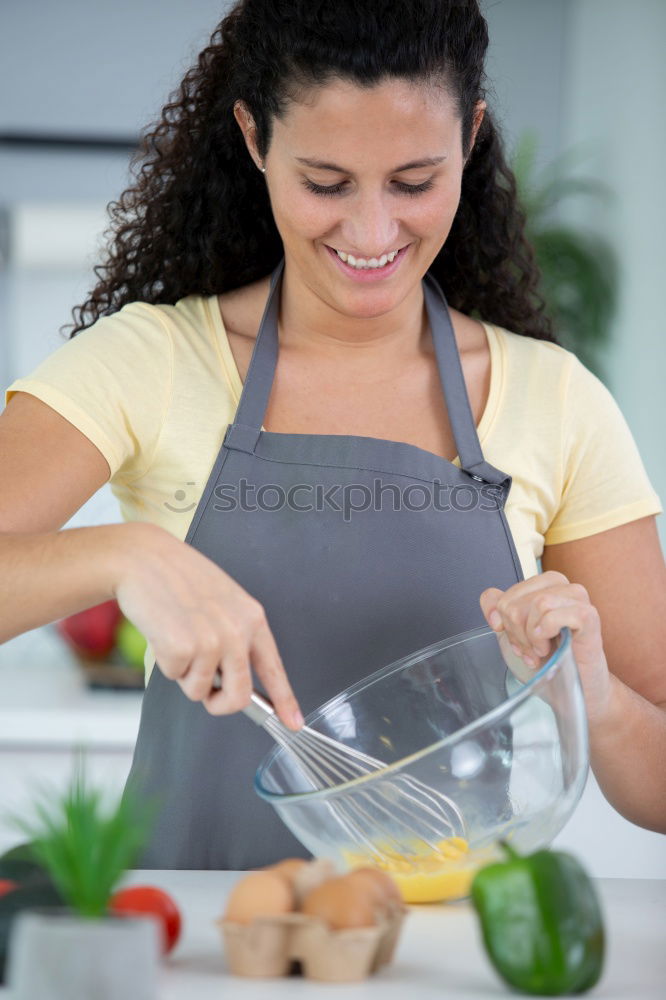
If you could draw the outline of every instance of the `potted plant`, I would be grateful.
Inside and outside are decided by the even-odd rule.
[[[108,812],[102,812],[100,790],[86,788],[82,755],[79,750],[72,782],[63,794],[47,791],[43,801],[36,804],[37,820],[27,821],[14,815],[9,821],[29,837],[31,842],[19,851],[17,860],[40,866],[50,881],[50,896],[40,905],[20,909],[10,924],[7,951],[7,978],[14,1000],[87,1000],[101,994],[108,1000],[155,1000],[161,947],[159,926],[151,919],[114,914],[108,907],[118,881],[135,860],[144,843],[153,818],[154,803],[140,803],[128,793]],[[5,897],[8,904],[16,892]]]
[[[534,130],[526,130],[520,137],[511,160],[511,166],[516,178],[519,201],[526,215],[526,234],[533,247],[542,278],[539,289],[554,323],[555,331],[562,346],[574,352],[585,365],[603,381],[607,381],[602,356],[609,340],[611,322],[617,306],[620,270],[618,257],[613,247],[601,237],[558,221],[556,211],[563,198],[580,195],[611,200],[614,196],[612,189],[598,179],[571,175],[570,168],[575,161],[585,156],[584,148],[579,146],[564,152],[537,175],[535,168],[537,138]]]

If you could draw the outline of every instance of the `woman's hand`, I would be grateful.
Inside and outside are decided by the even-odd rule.
[[[262,605],[210,559],[157,525],[141,522],[128,522],[113,588],[116,600],[125,616],[134,623],[152,645],[158,667],[166,677],[177,682],[189,699],[200,702],[214,716],[240,711],[249,703],[252,689],[251,667],[261,680],[281,720],[292,729],[299,728],[302,723],[299,707],[290,685]],[[222,675],[222,689],[212,690],[218,667]]]
[[[600,618],[584,586],[569,581],[563,574],[555,571],[548,571],[511,586],[505,591],[495,588],[487,588],[480,596],[480,605],[488,623],[500,637],[504,635],[516,654],[531,668],[538,669],[551,650],[551,641],[565,625],[571,629],[573,655],[578,667],[589,721],[593,721],[603,716],[610,702],[612,682],[603,648]]]

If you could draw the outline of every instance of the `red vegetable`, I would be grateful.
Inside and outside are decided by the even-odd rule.
[[[165,956],[172,950],[179,939],[182,925],[180,912],[173,898],[166,892],[156,887],[148,886],[132,886],[118,891],[111,898],[109,905],[109,911],[120,915],[146,915],[158,919],[162,930],[162,952]]]

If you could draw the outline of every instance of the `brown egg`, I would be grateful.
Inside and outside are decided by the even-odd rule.
[[[355,882],[367,885],[369,890],[375,893],[378,900],[385,905],[388,910],[392,910],[402,908],[402,897],[397,885],[390,875],[377,869],[368,866],[354,869],[346,876]]]
[[[324,881],[335,876],[336,872],[334,864],[329,859],[319,859],[309,860],[298,858],[288,858],[261,870],[275,871],[287,879],[291,885],[294,895],[294,909],[299,909],[302,901],[309,892]]]
[[[290,884],[281,874],[275,871],[264,870],[250,873],[235,885],[228,900],[224,919],[241,924],[249,923],[254,917],[279,915],[290,912],[294,909],[294,895]]]
[[[292,884],[297,874],[310,863],[306,859],[298,858],[287,858],[275,864],[268,866],[265,870],[278,872]]]
[[[323,919],[331,929],[359,928],[375,925],[382,914],[382,907],[377,904],[376,893],[368,890],[368,884],[362,884],[359,880],[353,881],[346,875],[327,880],[311,891],[302,902],[301,911],[305,914]]]
[[[322,858],[314,860],[299,869],[295,874],[292,885],[294,891],[296,908],[300,908],[305,897],[314,889],[324,882],[336,876],[335,866],[330,860]]]

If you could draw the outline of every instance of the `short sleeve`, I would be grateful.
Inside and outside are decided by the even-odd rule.
[[[5,403],[19,390],[36,396],[63,416],[86,436],[101,452],[109,464],[112,481],[137,479],[149,466],[168,407],[173,375],[173,347],[168,326],[158,307],[135,301],[126,305],[116,313],[103,317],[60,346],[30,373],[15,380],[5,391]]]
[[[663,513],[660,499],[651,484],[632,434],[618,405],[608,388],[572,354],[569,375],[565,391],[562,421],[562,494],[559,507],[544,536],[544,545],[576,540],[649,515]]]

